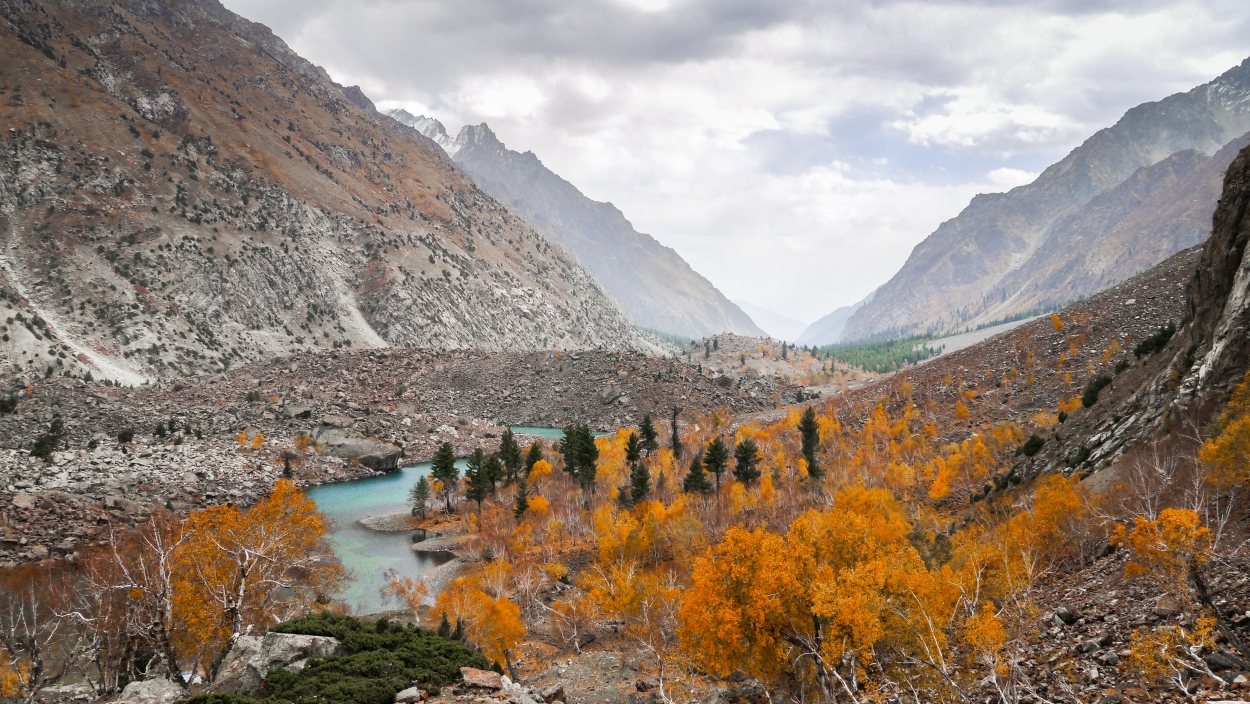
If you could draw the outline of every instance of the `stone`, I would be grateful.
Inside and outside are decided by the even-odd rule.
[[[1100,677],[1100,673],[1097,667],[1092,667],[1087,671],[1085,673],[1085,678],[1087,682],[1092,683],[1097,682]]]
[[[314,436],[315,442],[323,447],[322,452],[332,456],[357,461],[364,466],[377,471],[390,471],[398,468],[398,461],[402,455],[400,448],[372,437],[368,437],[359,431],[352,428],[344,428],[329,426],[319,427]]]
[[[411,704],[426,699],[426,692],[415,687],[411,687],[398,692],[395,696],[395,700],[396,704]]]
[[[36,498],[34,495],[27,493],[20,493],[15,495],[12,502],[13,507],[17,509],[32,509],[35,505]]]
[[[1218,651],[1214,651],[1204,656],[1204,660],[1212,670],[1217,672],[1232,669],[1237,666],[1237,662],[1225,653]]]
[[[288,405],[283,407],[282,414],[284,417],[292,419],[307,419],[311,418],[313,410],[311,406],[301,405]]]
[[[467,667],[462,667],[460,671],[462,676],[464,685],[470,687],[474,687],[496,691],[503,688],[502,679],[500,674],[496,672]]]
[[[341,644],[337,639],[327,637],[277,633],[270,632],[263,637],[240,636],[221,664],[217,676],[207,690],[213,693],[245,695],[254,693],[268,673],[280,669],[295,671],[302,669],[309,657],[325,657],[345,654]]]
[[[1114,667],[1118,665],[1121,659],[1115,651],[1107,651],[1100,659],[1103,664]]]
[[[1071,625],[1077,622],[1080,617],[1078,612],[1065,606],[1058,608],[1053,616],[1066,625]]]
[[[557,701],[562,702],[566,702],[564,687],[563,683],[558,682],[546,688],[540,692],[540,697],[545,704],[551,704]]]
[[[720,692],[717,696],[716,701],[721,704],[759,704],[767,700],[765,688],[759,683],[748,679],[743,678]]]
[[[136,682],[131,682],[126,686],[116,704],[172,704],[185,696],[184,690],[178,685],[167,679],[155,679]]]

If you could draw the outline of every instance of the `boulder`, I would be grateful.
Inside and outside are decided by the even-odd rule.
[[[416,687],[411,687],[398,692],[395,696],[395,700],[396,704],[412,704],[426,699],[426,693]]]
[[[359,461],[361,465],[377,471],[389,471],[397,469],[402,452],[398,447],[372,437],[368,437],[355,429],[330,426],[322,426],[316,430],[314,437],[315,442],[322,446],[322,452],[335,457]]]
[[[503,685],[501,675],[496,672],[467,667],[462,667],[460,671],[463,679],[463,684],[468,687],[473,687],[495,691],[502,689]]]
[[[284,417],[292,419],[310,419],[313,410],[311,406],[301,405],[287,405],[283,407],[282,414]]]
[[[213,693],[245,695],[255,692],[269,672],[280,669],[295,671],[302,669],[309,657],[325,657],[345,654],[341,644],[337,639],[327,637],[277,633],[268,633],[264,637],[240,636],[223,661],[214,680],[206,690]]]
[[[131,682],[126,686],[116,704],[170,704],[177,701],[185,696],[184,690],[178,685],[167,679],[154,679],[137,682]]]
[[[541,691],[540,695],[544,704],[552,704],[558,701],[562,703],[566,701],[566,697],[563,683],[556,683]]]

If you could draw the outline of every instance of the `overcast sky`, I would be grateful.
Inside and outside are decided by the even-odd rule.
[[[487,122],[510,149],[531,152],[593,199],[614,202],[637,228],[676,250],[730,298],[742,299],[808,322],[860,299],[895,273],[918,242],[965,206],[973,194],[1020,186],[1132,106],[1202,84],[1250,56],[1250,3],[1245,0],[857,1],[712,0],[223,0],[230,9],[266,25],[343,85],[359,84],[381,109],[396,107],[438,118],[453,135],[463,124]]]

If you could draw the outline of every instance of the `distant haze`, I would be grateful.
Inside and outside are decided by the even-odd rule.
[[[791,342],[795,341],[803,332],[808,327],[808,323],[792,318],[772,310],[761,307],[742,300],[733,300],[741,309],[749,315],[756,324],[772,337]]]
[[[225,0],[230,9],[269,25],[298,51],[345,85],[357,84],[383,109],[400,107],[456,127],[486,121],[512,150],[533,152],[592,199],[616,204],[637,229],[671,247],[731,299],[746,299],[795,319],[813,320],[861,299],[897,271],[914,245],[960,211],[977,192],[999,192],[1024,183],[1134,105],[1203,83],[1250,55],[1250,3],[1219,0],[1058,0],[1043,3],[937,0],[842,3],[765,0],[554,0],[532,3],[480,0]]]

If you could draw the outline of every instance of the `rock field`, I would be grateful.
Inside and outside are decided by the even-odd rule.
[[[479,446],[493,451],[504,426],[560,427],[577,421],[601,430],[638,423],[647,412],[661,422],[673,404],[689,409],[727,407],[741,415],[766,411],[793,395],[795,387],[772,377],[710,377],[671,359],[626,352],[512,353],[393,349],[300,355],[249,365],[218,376],[128,388],[62,377],[14,376],[0,378],[0,397],[17,399],[17,410],[0,418],[0,563],[74,553],[82,543],[101,538],[112,525],[129,525],[159,506],[181,511],[230,501],[246,505],[263,495],[284,470],[284,457],[290,457],[294,478],[308,486],[374,475],[374,470],[428,460],[443,442],[452,442],[461,457]],[[30,455],[36,441],[58,422],[64,429],[47,461]],[[323,442],[320,452],[297,439],[303,433]],[[129,429],[135,432],[129,442],[119,442],[118,435]]]

